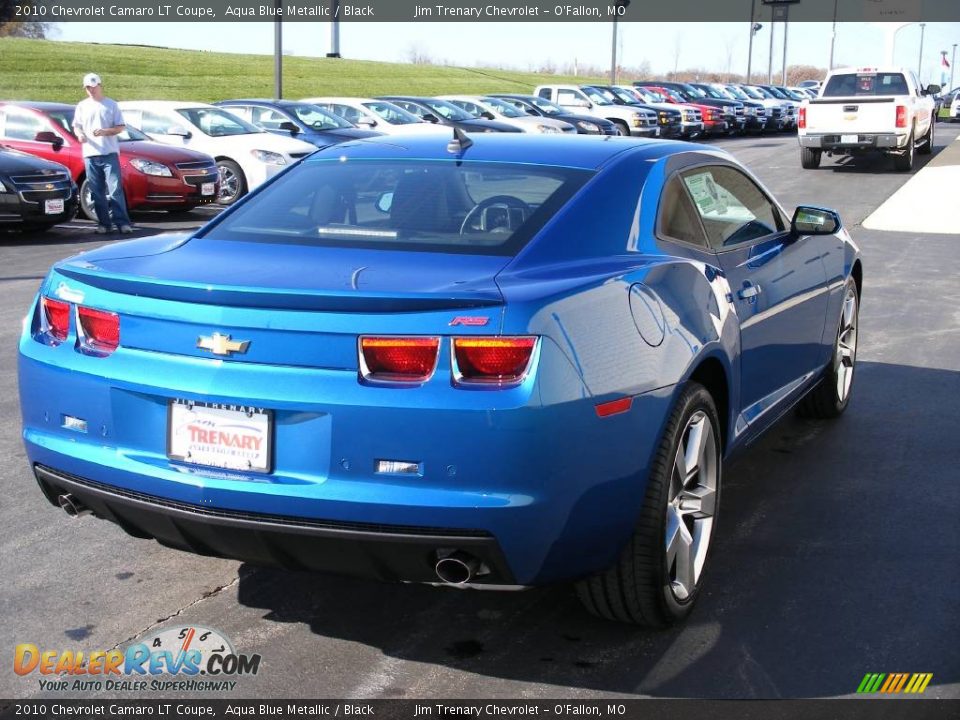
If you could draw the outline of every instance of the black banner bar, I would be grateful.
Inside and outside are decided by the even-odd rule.
[[[485,720],[543,718],[618,720],[808,720],[812,718],[829,718],[833,720],[943,720],[960,715],[960,700],[912,699],[878,699],[798,700],[667,700],[663,699],[557,700],[371,700],[182,700],[170,699],[134,700],[0,700],[0,719],[49,718],[128,718],[133,717],[172,718],[273,718],[277,720],[312,718],[324,720],[355,720],[359,718],[377,718],[381,720],[458,720],[462,718]]]
[[[335,19],[344,22],[610,22],[614,21],[649,22],[681,21],[694,22],[749,21],[750,3],[745,0],[584,0],[570,3],[550,0],[189,0],[180,3],[175,0],[0,0],[0,21],[29,22],[111,22],[150,21],[154,22],[241,21],[328,22]],[[757,18],[768,16],[773,5],[789,2],[790,21],[889,22],[927,21],[931,22],[960,21],[960,0],[771,0],[754,3],[754,14]]]

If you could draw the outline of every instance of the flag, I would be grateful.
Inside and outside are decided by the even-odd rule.
[[[946,68],[950,68],[951,67],[949,62],[947,59],[946,54],[942,54],[942,67]]]

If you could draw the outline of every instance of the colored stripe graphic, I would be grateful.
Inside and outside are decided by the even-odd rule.
[[[923,693],[932,680],[933,673],[867,673],[863,678],[856,691],[858,693],[875,693],[896,694],[900,693],[915,694]]]

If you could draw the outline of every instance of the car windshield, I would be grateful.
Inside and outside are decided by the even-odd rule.
[[[528,98],[524,98],[524,102],[528,102],[544,113],[544,115],[551,116],[565,114],[565,111],[559,106],[548,100],[538,97],[532,96]]]
[[[684,103],[687,99],[678,92],[671,88],[663,88],[662,91],[665,95],[667,97],[678,103]]]
[[[691,98],[703,98],[707,97],[706,91],[700,87],[688,85],[684,85],[680,92],[685,92],[687,97],[688,96]]]
[[[177,113],[185,118],[202,133],[212,137],[234,136],[239,135],[263,133],[263,130],[228,112],[219,108],[198,107],[177,109]]]
[[[374,113],[389,124],[398,125],[416,124],[422,122],[419,118],[396,105],[385,101],[372,101],[362,103],[362,106]]]
[[[73,136],[73,128],[74,108],[69,109],[46,111],[46,114],[68,133]],[[141,132],[129,125],[127,125],[125,130],[117,136],[119,142],[140,141],[150,140],[150,138]]]
[[[774,86],[763,89],[774,97],[778,99],[789,99],[787,95],[777,87]]]
[[[505,101],[491,97],[486,97],[481,101],[498,113],[506,117],[515,118],[525,117],[527,114]]]
[[[729,93],[736,99],[756,99],[746,93],[740,88],[735,86],[727,86],[726,88]]]
[[[446,101],[435,99],[424,99],[418,103],[427,106],[432,113],[449,120],[458,121],[471,121],[475,119],[471,114],[456,106]]]
[[[694,86],[699,90],[704,93],[704,96],[716,99],[729,99],[713,87],[707,86]]]
[[[799,101],[803,100],[805,96],[802,94],[793,90],[786,88],[777,88],[790,99]]]
[[[749,97],[755,99],[767,99],[767,96],[759,91],[758,89],[753,87],[741,86],[739,89]]]
[[[325,110],[315,105],[304,103],[293,105],[284,105],[284,109],[291,113],[301,122],[308,127],[317,130],[347,129],[354,127],[350,123],[336,115]]]
[[[536,165],[450,160],[330,159],[301,163],[276,182],[250,196],[227,217],[202,235],[212,240],[311,245],[325,247],[352,247],[391,250],[504,255],[514,255],[592,175],[592,171]]]
[[[890,73],[869,73],[844,73],[831,76],[822,92],[822,97],[867,96],[905,95],[909,92],[907,83],[904,75],[898,72]]]
[[[612,87],[609,91],[622,101],[626,103],[630,104],[638,102],[638,99],[629,92],[617,87]]]
[[[602,106],[613,105],[614,103],[602,92],[597,88],[590,86],[586,86],[582,88],[582,90],[594,104]]]
[[[729,88],[719,87],[711,87],[712,90],[717,93],[716,97],[723,99],[727,99],[738,100],[743,99],[734,94]]]

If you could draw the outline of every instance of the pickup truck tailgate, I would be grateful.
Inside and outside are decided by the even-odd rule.
[[[846,132],[868,134],[894,132],[896,127],[896,105],[894,97],[851,97],[810,100],[806,113],[806,128],[809,133],[841,133]]]

